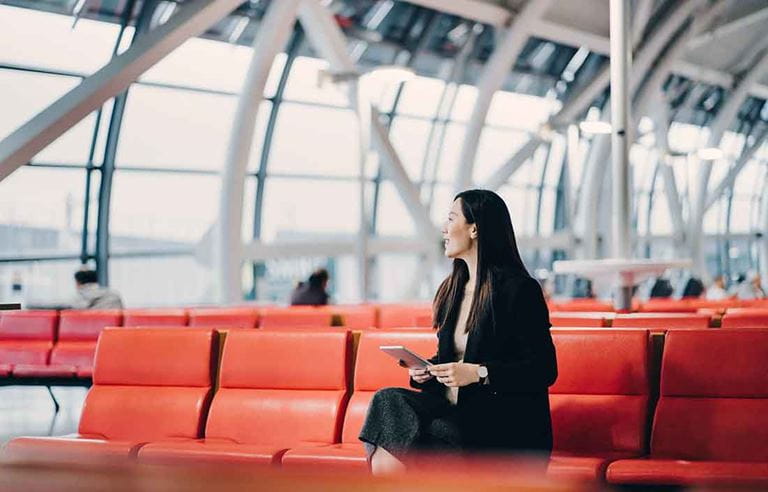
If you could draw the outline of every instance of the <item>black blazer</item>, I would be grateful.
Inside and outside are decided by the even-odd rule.
[[[558,377],[555,350],[551,337],[548,310],[540,286],[536,280],[524,274],[506,271],[494,273],[493,319],[482,319],[477,328],[469,334],[463,362],[483,364],[488,368],[488,385],[472,384],[459,389],[457,407],[458,424],[466,448],[501,452],[527,451],[549,453],[552,447],[552,433],[548,389]],[[438,331],[438,353],[429,360],[435,364],[456,361],[453,338],[453,326]],[[444,394],[447,388],[434,378],[420,384],[411,379],[411,386],[429,392]]]

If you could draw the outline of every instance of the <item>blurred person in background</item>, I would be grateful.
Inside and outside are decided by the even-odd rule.
[[[329,302],[329,295],[327,292],[327,287],[329,279],[329,274],[326,269],[322,268],[316,270],[311,274],[306,282],[300,282],[291,294],[290,305],[327,305]]]
[[[72,308],[77,309],[123,309],[123,304],[120,295],[115,291],[98,284],[98,279],[97,272],[87,269],[77,271],[74,275],[76,286],[77,294],[76,298],[72,304]]]
[[[722,275],[717,275],[714,279],[712,284],[707,288],[706,295],[706,300],[723,300],[727,299],[731,297],[728,293],[725,287],[725,277]]]

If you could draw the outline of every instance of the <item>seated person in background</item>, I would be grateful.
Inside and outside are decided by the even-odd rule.
[[[761,283],[761,278],[758,273],[752,272],[749,276],[748,280],[746,279],[738,284],[737,289],[737,297],[742,300],[761,299],[765,297],[765,293],[762,288]]]
[[[669,279],[662,277],[658,277],[654,283],[650,291],[650,298],[666,298],[671,296],[673,292],[673,289]]]
[[[300,282],[292,293],[290,303],[292,305],[327,305],[329,300],[329,296],[326,290],[329,278],[328,270],[321,268],[311,274],[307,282]]]
[[[722,300],[726,299],[730,297],[727,292],[725,288],[725,279],[723,275],[719,275],[714,278],[712,285],[710,285],[706,292],[706,300]]]
[[[701,280],[695,277],[690,277],[687,281],[683,290],[682,295],[683,298],[697,298],[701,296],[704,292],[704,286]]]
[[[97,274],[94,270],[79,270],[74,275],[77,292],[77,297],[71,306],[75,309],[122,309],[123,305],[122,301],[118,293],[105,287],[99,285]]]

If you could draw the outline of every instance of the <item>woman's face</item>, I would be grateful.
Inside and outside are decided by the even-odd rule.
[[[444,240],[445,254],[448,258],[461,258],[467,255],[475,246],[477,231],[476,225],[468,223],[462,211],[461,199],[457,199],[453,203],[448,215],[447,221],[443,224],[442,235]]]

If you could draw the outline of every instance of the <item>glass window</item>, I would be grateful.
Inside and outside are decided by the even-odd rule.
[[[442,142],[442,146],[439,152],[439,164],[436,176],[437,181],[443,183],[447,183],[453,186],[458,171],[460,154],[466,132],[466,125],[458,123],[448,123]]]
[[[530,236],[535,234],[535,217],[537,198],[537,190],[518,187],[520,186],[504,185],[498,191],[499,195],[504,199],[508,207],[515,232],[518,237],[525,236]]]
[[[406,295],[410,288],[413,281],[413,273],[420,271],[419,264],[420,260],[418,256],[413,254],[380,254],[377,259],[376,275],[378,296],[380,301],[401,301],[405,299]],[[412,301],[416,299],[407,299]]]
[[[233,97],[210,94],[206,94],[137,85],[131,89],[123,122],[117,158],[118,166],[165,168],[186,168],[210,170],[222,170],[225,159],[237,100]],[[264,102],[259,109],[251,155],[257,161],[263,139],[264,126],[269,110],[269,102]]]
[[[343,107],[350,105],[346,93],[346,83],[335,84],[325,74],[328,70],[328,62],[320,59],[300,56],[296,58],[291,68],[283,97],[288,100],[320,103]]]
[[[123,171],[117,170],[113,182],[110,230],[112,236],[110,245],[112,252],[167,250],[187,249],[196,245],[211,226],[217,216],[219,207],[219,177],[202,175],[147,173]]]
[[[268,242],[280,239],[311,239],[321,237],[330,237],[356,233],[359,229],[359,215],[360,205],[358,184],[354,182],[324,181],[290,178],[270,177],[266,182],[263,216],[262,240]]]
[[[508,130],[503,130],[491,127],[487,127],[482,131],[474,167],[474,179],[476,183],[483,183],[518,150],[528,141],[529,137],[527,134]]]
[[[380,188],[377,221],[377,231],[378,235],[410,236],[416,233],[415,225],[406,207],[393,183],[386,181],[382,181]]]
[[[253,55],[253,49],[249,47],[201,38],[192,38],[185,42],[144,74],[140,80],[179,85],[207,89],[240,93]],[[276,57],[271,69],[265,86],[264,97],[270,97],[274,95],[286,58],[285,53],[280,53]]]
[[[356,116],[351,110],[347,110],[287,103],[282,103],[279,108],[276,127],[272,144],[268,169],[270,173],[301,174],[325,176],[346,176],[353,177],[359,175],[359,143]]]
[[[462,84],[457,92],[456,98],[451,113],[451,120],[464,123],[469,120],[477,98],[477,89],[475,86]]]
[[[81,169],[39,168],[23,166],[0,182],[0,230],[4,231],[0,244],[0,255],[5,256],[40,256],[66,254],[79,254],[82,230],[85,178],[85,171]]]
[[[203,266],[192,256],[169,256],[143,257],[111,257],[110,262],[110,286],[120,294],[126,307],[132,308],[141,307],[190,305],[213,302],[212,278],[213,274],[210,269]]]
[[[71,305],[76,294],[73,275],[80,267],[80,260],[72,259],[70,260],[40,261],[5,263],[0,263],[0,298],[7,302],[16,302],[21,303],[23,307],[67,305]],[[14,283],[17,287],[13,288]]]
[[[394,120],[390,130],[390,139],[412,182],[420,182],[423,163],[426,150],[426,146],[429,135],[431,124],[427,121],[419,119],[398,116]]]
[[[7,136],[73,88],[80,82],[79,78],[50,75],[0,69],[0,139]],[[59,164],[86,164],[95,121],[95,117],[92,113],[64,134],[33,158],[33,162],[51,162]]]
[[[398,114],[402,114],[432,118],[436,115],[445,84],[442,80],[425,77],[416,77],[404,83],[404,88],[400,98],[397,110]]]
[[[556,107],[553,102],[540,97],[503,91],[497,91],[494,95],[486,120],[486,125],[502,126],[510,128],[536,131],[542,123],[546,122],[550,114]]]
[[[119,29],[116,24],[85,19],[80,19],[73,29],[73,17],[50,13],[38,10],[17,8],[0,5],[0,46],[11,48],[0,50],[0,62],[24,66],[41,67],[90,74],[103,66],[110,60]]]

